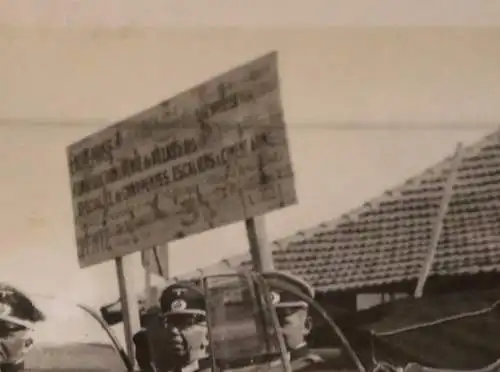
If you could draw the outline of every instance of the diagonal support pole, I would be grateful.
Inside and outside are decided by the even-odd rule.
[[[440,239],[445,217],[447,213],[449,204],[453,193],[453,186],[455,185],[459,167],[462,159],[463,147],[462,143],[458,143],[455,154],[450,169],[450,173],[445,188],[444,194],[433,231],[427,255],[415,289],[414,296],[416,298],[422,297],[424,288],[427,280],[430,274],[438,244]]]

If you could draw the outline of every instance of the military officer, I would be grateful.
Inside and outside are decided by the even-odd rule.
[[[34,304],[28,297],[9,285],[0,282],[0,370],[3,372],[16,372],[24,370],[25,358],[28,352],[32,349],[33,343],[31,336],[35,323],[45,320],[44,315]]]
[[[0,369],[2,372],[13,371],[11,372],[24,370],[24,358],[31,348],[33,341],[30,336],[31,332],[31,327],[26,322],[20,321],[14,317],[4,314],[0,316]]]
[[[300,278],[284,272],[270,272],[262,274],[268,285],[272,302],[275,308],[276,313],[287,350],[291,368],[294,371],[300,371],[318,366],[324,363],[323,358],[311,351],[308,347],[306,339],[312,328],[312,320],[309,314],[308,304],[299,297],[290,291],[284,289],[282,283],[296,290],[309,298],[314,298],[314,289],[307,283]]]
[[[206,318],[205,300],[201,289],[189,283],[176,283],[166,288],[160,296],[160,308],[151,309],[144,318],[143,327],[134,337],[136,349],[136,358],[140,367],[143,372],[195,372],[210,369],[211,365],[208,347],[208,329]]]

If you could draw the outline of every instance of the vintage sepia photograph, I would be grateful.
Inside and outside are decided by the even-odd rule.
[[[0,1],[0,222],[0,372],[465,372],[500,372],[500,3],[458,0],[354,2],[338,0],[232,2],[228,0],[196,1],[153,0],[17,1]]]

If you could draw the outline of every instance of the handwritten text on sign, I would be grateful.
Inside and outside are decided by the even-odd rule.
[[[200,232],[261,214],[296,203],[293,173],[289,156],[279,88],[276,53],[271,53],[192,89],[78,142],[68,147],[68,157],[79,263],[82,268]]]

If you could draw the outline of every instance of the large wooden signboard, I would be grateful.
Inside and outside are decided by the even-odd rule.
[[[75,143],[67,148],[79,265],[86,267],[234,222],[244,220],[296,203],[293,172],[289,155],[280,91],[277,63],[277,53],[273,52],[230,71]]]

